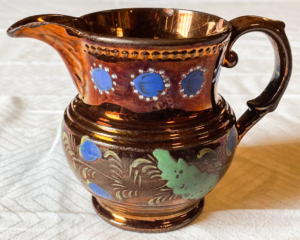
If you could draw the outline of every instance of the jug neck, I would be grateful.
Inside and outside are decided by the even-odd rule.
[[[160,44],[149,44],[150,40],[137,41],[136,45],[132,39],[122,39],[116,42],[114,37],[102,36],[79,30],[85,23],[73,17],[60,15],[41,15],[27,18],[16,23],[8,29],[8,34],[13,37],[28,37],[37,39],[47,43],[57,50],[64,61],[79,92],[79,97],[88,105],[99,105],[106,102],[119,105],[135,112],[142,113],[171,108],[187,111],[200,111],[213,108],[220,103],[220,98],[217,93],[217,85],[221,67],[231,32],[211,38],[190,45],[184,44],[185,41],[168,41],[159,41]],[[187,41],[197,41],[194,39],[188,39]]]

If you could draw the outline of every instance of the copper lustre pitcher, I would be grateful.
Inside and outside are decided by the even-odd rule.
[[[227,21],[219,17],[201,12],[175,9],[133,9],[104,10],[77,18],[63,15],[44,15],[28,17],[12,25],[7,32],[10,37],[30,37],[46,42],[58,51],[65,63],[77,88],[79,93],[65,110],[62,126],[62,143],[69,165],[83,186],[93,195],[92,202],[96,211],[102,218],[115,226],[129,230],[147,232],[159,232],[177,229],[193,221],[202,211],[204,204],[204,196],[210,192],[225,174],[231,163],[238,143],[248,130],[264,116],[276,108],[288,84],[291,74],[292,62],[291,51],[284,29],[285,23],[255,16],[246,16]],[[238,60],[237,54],[231,50],[233,44],[241,35],[253,31],[259,31],[267,34],[274,47],[275,57],[275,68],[270,82],[260,96],[247,102],[248,110],[237,120],[231,107],[218,92],[217,88],[221,67],[234,67]]]

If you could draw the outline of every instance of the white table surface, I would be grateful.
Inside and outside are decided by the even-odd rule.
[[[202,239],[256,239],[300,239],[300,51],[300,1],[234,1],[166,0],[136,1],[108,0],[104,1],[96,0],[54,0],[48,1],[26,0],[0,0],[0,239],[42,239],[123,239]],[[217,186],[206,198],[206,204],[203,212],[192,224],[177,231],[159,234],[144,234],[124,231],[107,224],[96,215],[92,207],[90,194],[82,187],[69,168],[64,156],[60,140],[60,126],[64,109],[77,93],[65,66],[59,56],[50,46],[32,39],[12,39],[6,36],[6,29],[15,22],[30,15],[53,13],[77,16],[105,9],[142,6],[147,7],[175,7],[203,11],[221,16],[228,20],[244,15],[258,15],[284,21],[286,25],[286,30],[293,52],[294,67],[290,84],[279,106],[275,112],[268,115],[251,130],[241,142],[229,171]],[[243,37],[235,44],[234,49],[239,55],[240,63],[234,69],[222,69],[219,91],[231,105],[239,117],[246,108],[246,101],[258,95],[264,88],[270,79],[273,68],[274,55],[271,46],[265,35],[258,33],[252,33]]]

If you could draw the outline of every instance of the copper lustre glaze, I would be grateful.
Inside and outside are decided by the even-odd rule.
[[[97,12],[77,18],[63,15],[44,15],[28,17],[16,23],[7,30],[10,37],[30,37],[46,42],[56,49],[64,61],[79,92],[65,111],[62,127],[62,143],[69,165],[81,183],[93,196],[92,202],[97,213],[106,221],[120,228],[142,232],[161,232],[177,229],[193,221],[202,211],[204,204],[204,196],[210,192],[225,174],[231,163],[238,143],[248,130],[267,113],[275,109],[289,81],[292,65],[291,53],[282,22],[259,17],[247,16],[228,21],[214,15],[193,11],[174,9],[144,8],[136,9],[132,8]],[[218,94],[217,86],[222,66],[233,67],[237,62],[237,54],[230,49],[238,37],[250,31],[261,31],[267,34],[273,44],[275,52],[275,69],[271,81],[263,93],[257,98],[248,102],[249,108],[237,122],[233,111],[222,96]]]

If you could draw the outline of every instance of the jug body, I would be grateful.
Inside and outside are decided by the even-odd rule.
[[[204,202],[204,196],[213,189],[226,172],[232,161],[238,140],[235,116],[229,105],[222,98],[217,108],[208,110],[191,112],[175,109],[164,109],[146,113],[138,113],[114,104],[106,103],[97,106],[87,105],[77,96],[70,104],[65,113],[62,128],[62,140],[64,150],[71,168],[85,188],[94,196],[93,203],[96,210],[101,217],[110,223],[128,230],[148,232],[174,230],[187,224],[198,216],[202,210]],[[139,225],[144,222],[148,224]],[[169,225],[164,224],[169,221]]]

